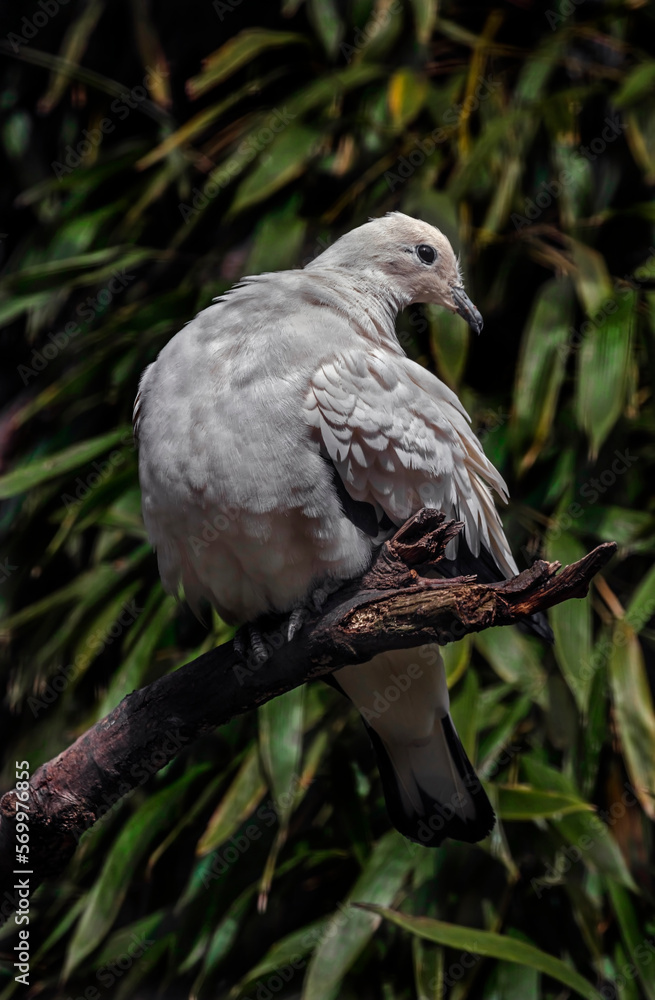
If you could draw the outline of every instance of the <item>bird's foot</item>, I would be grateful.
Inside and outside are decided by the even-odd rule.
[[[297,635],[308,616],[308,610],[302,606],[293,609],[289,615],[276,616],[275,618],[260,618],[257,623],[248,623],[238,630],[234,637],[234,649],[238,656],[250,666],[258,667],[270,657],[272,649],[280,648],[286,642],[290,642]]]
[[[307,616],[306,608],[298,607],[293,609],[288,618],[286,625],[287,637],[287,641],[292,641],[294,637],[300,630]]]
[[[255,624],[248,623],[237,631],[234,637],[234,650],[241,659],[249,665],[258,667],[270,657],[270,651],[266,644],[264,637]]]

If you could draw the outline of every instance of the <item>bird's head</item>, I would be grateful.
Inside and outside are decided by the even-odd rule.
[[[424,222],[394,211],[383,217],[374,219],[344,235],[309,266],[310,270],[318,267],[343,268],[389,290],[400,307],[415,303],[440,305],[463,316],[472,329],[480,334],[483,324],[482,317],[465,292],[457,258],[448,239],[437,229]]]

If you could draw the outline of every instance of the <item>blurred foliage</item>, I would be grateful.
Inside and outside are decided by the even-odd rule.
[[[0,335],[3,349],[0,495],[4,788],[11,786],[14,760],[28,759],[33,770],[59,752],[125,695],[232,635],[217,618],[208,632],[162,591],[142,524],[130,416],[140,372],[184,323],[243,274],[303,265],[342,232],[396,208],[441,227],[460,251],[468,288],[487,325],[473,345],[461,319],[415,306],[398,321],[402,346],[458,391],[490,456],[509,481],[513,500],[502,516],[521,566],[540,554],[568,562],[602,540],[617,539],[620,553],[586,599],[553,609],[554,650],[509,629],[488,631],[446,650],[454,716],[499,810],[500,823],[487,843],[428,851],[390,831],[363,726],[347,702],[322,683],[289,693],[189,746],[162,772],[145,760],[139,786],[84,835],[66,876],[41,887],[32,900],[32,988],[41,997],[269,997],[489,1000],[583,997],[655,998],[652,843],[655,814],[655,717],[652,699],[655,592],[655,411],[655,207],[655,20],[653,6],[637,0],[480,5],[426,0],[300,0],[167,3],[46,2],[3,13]],[[0,930],[0,999],[18,995],[12,964],[15,926]]]

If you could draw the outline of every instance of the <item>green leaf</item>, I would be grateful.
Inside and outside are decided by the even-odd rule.
[[[247,991],[249,984],[253,984],[271,974],[284,970],[286,983],[305,968],[307,964],[305,956],[317,946],[331,927],[331,916],[326,916],[307,924],[276,942],[261,960],[250,970],[233,992],[236,996],[238,991]]]
[[[200,856],[209,853],[225,842],[251,814],[264,795],[266,787],[261,771],[257,745],[252,745],[230,787],[223,797],[218,807],[211,817],[204,832],[197,845],[196,851]]]
[[[640,642],[633,628],[623,619],[615,623],[612,636],[612,647],[609,659],[609,675],[617,729],[621,740],[624,758],[635,791],[645,812],[651,819],[655,821],[655,713]]]
[[[607,879],[606,884],[614,912],[617,918],[623,940],[631,961],[638,973],[644,992],[645,997],[649,1000],[655,1000],[655,982],[652,969],[653,957],[652,943],[648,941],[649,947],[645,947],[645,941],[643,932],[640,928],[638,917],[627,890]]]
[[[412,940],[412,947],[414,962],[414,970],[416,993],[423,1000],[441,1000],[444,995],[444,949],[415,936]]]
[[[481,778],[488,780],[492,777],[514,757],[519,750],[519,746],[512,746],[511,742],[516,729],[532,708],[532,700],[526,696],[520,696],[504,711],[502,719],[499,725],[481,740],[478,756],[478,763],[476,768]],[[485,712],[483,707],[480,703],[478,709],[481,716],[485,719]]]
[[[342,22],[336,0],[307,0],[308,17],[328,56],[334,58],[339,50],[339,45],[343,37],[345,26]]]
[[[173,952],[176,941],[173,933],[169,933],[156,939],[140,957],[138,962],[134,962],[121,979],[116,983],[115,992],[112,1000],[132,1000],[142,992],[139,988],[143,981],[151,980],[154,969],[167,952]]]
[[[106,935],[118,914],[137,868],[153,841],[172,821],[190,784],[208,768],[209,764],[199,764],[172,784],[153,794],[127,821],[110,849],[100,874],[89,894],[87,906],[68,947],[62,979],[66,980],[79,965],[100,943]]]
[[[243,924],[246,914],[256,890],[256,885],[250,885],[232,901],[228,909],[221,918],[211,935],[203,960],[202,967],[194,983],[190,996],[197,996],[206,980],[220,964],[234,945]],[[185,964],[185,969],[189,967]]]
[[[298,92],[292,95],[285,109],[293,115],[300,116],[324,106],[330,107],[349,92],[384,75],[383,67],[369,65],[353,64],[346,68],[327,73],[310,82]]]
[[[472,644],[471,635],[469,634],[456,642],[450,643],[440,649],[440,654],[445,666],[447,684],[450,690],[459,681],[466,671],[469,665],[471,656]]]
[[[96,716],[98,720],[104,718],[129,693],[140,687],[149,668],[162,633],[170,621],[176,609],[176,603],[174,597],[162,595],[161,602],[131,651],[123,660],[119,668],[114,674],[106,694],[98,706]]]
[[[451,387],[456,389],[460,382],[465,367],[470,345],[470,333],[468,325],[462,317],[443,310],[430,309],[427,312],[430,325],[430,346],[437,365],[437,370],[439,374]]]
[[[287,125],[285,129],[274,138],[263,157],[259,158],[256,166],[240,185],[230,208],[229,216],[233,217],[247,208],[264,200],[291,181],[301,175],[310,159],[314,156],[320,133],[313,129],[300,125]]]
[[[435,0],[410,0],[414,16],[416,38],[419,44],[423,45],[427,44],[431,37],[437,18],[437,10],[438,6]]]
[[[639,581],[626,609],[625,620],[638,634],[655,614],[655,566]]]
[[[109,433],[72,446],[67,449],[43,458],[34,459],[0,477],[0,499],[5,499],[24,492],[78,468],[88,463],[120,442],[127,443],[132,447],[131,430],[124,426]]]
[[[281,817],[288,816],[293,808],[299,775],[302,750],[305,687],[302,685],[263,704],[258,711],[259,737],[259,747],[263,764],[276,802],[276,809]]]
[[[581,599],[568,600],[549,609],[549,618],[555,637],[554,652],[560,668],[582,714],[586,714],[591,684],[594,673],[592,667],[592,611],[589,597]],[[545,558],[550,561],[558,561],[565,566],[582,558],[588,550],[568,533],[555,538],[548,538]]]
[[[514,396],[514,418],[520,441],[531,446],[523,465],[531,465],[550,436],[565,373],[573,311],[573,288],[569,279],[552,279],[544,284],[539,291],[523,336],[517,368]]]
[[[504,820],[525,821],[563,816],[569,813],[583,811],[590,811],[594,808],[577,797],[555,791],[540,790],[529,786],[517,785],[498,785],[498,807],[500,816]]]
[[[478,716],[479,685],[476,673],[472,668],[465,673],[462,684],[458,686],[457,693],[451,701],[451,716],[462,743],[470,759],[474,761],[476,757],[477,734],[480,723]]]
[[[541,978],[538,970],[534,968],[501,961],[495,968],[495,978],[499,996],[504,1000],[542,1000],[542,995],[540,984]]]
[[[558,833],[579,852],[579,858],[587,867],[591,866],[624,885],[633,889],[634,884],[618,845],[603,821],[593,811],[573,813],[559,819],[551,818],[550,821]],[[552,791],[564,795],[574,795],[576,790],[571,780],[561,773],[537,760],[534,755],[524,755],[521,764],[522,770],[535,787]],[[571,860],[569,856],[564,856],[563,868],[567,871],[571,864],[577,863],[575,859]]]
[[[269,271],[291,269],[300,263],[302,250],[307,228],[306,220],[299,217],[298,212],[299,206],[297,197],[293,196],[281,210],[274,210],[263,217],[256,227],[253,246],[244,270],[246,274],[256,274]]]
[[[392,74],[388,84],[387,99],[392,123],[395,128],[401,129],[407,126],[420,112],[424,104],[427,91],[427,80],[423,76],[408,68],[403,67]]]
[[[134,268],[150,259],[169,260],[170,252],[125,246],[114,246],[85,253],[28,267],[16,273],[6,275],[0,282],[0,294],[27,295],[46,290],[60,291],[63,286],[77,287],[95,284],[112,273],[117,268],[125,269]]]
[[[559,959],[528,943],[506,936],[470,927],[464,927],[425,917],[408,916],[382,906],[362,902],[361,907],[384,918],[403,929],[422,938],[462,951],[515,963],[532,968],[559,981],[587,1000],[601,1000],[600,994],[576,971]]]
[[[593,318],[613,296],[612,284],[603,256],[585,244],[572,240],[571,247],[573,257],[576,267],[573,278],[578,297],[587,315]]]
[[[328,929],[313,955],[304,985],[302,1000],[331,1000],[338,996],[341,982],[344,976],[379,926],[380,918],[355,910],[351,904],[335,913],[329,922]],[[391,831],[378,841],[365,868],[347,898],[347,903],[356,904],[365,900],[385,906],[392,902],[417,860],[417,852],[395,831]]]
[[[94,960],[93,967],[98,968],[109,964],[126,955],[133,954],[128,949],[130,945],[138,945],[155,933],[167,913],[164,909],[159,909],[136,921],[121,928],[109,937],[100,950]],[[148,948],[142,948],[142,953]]]
[[[632,69],[623,79],[619,88],[612,98],[613,105],[619,108],[629,106],[638,102],[644,98],[651,98],[655,84],[655,62],[650,61],[641,64]]]
[[[296,44],[307,44],[306,38],[300,34],[288,32],[281,32],[259,28],[250,28],[242,31],[209,56],[203,60],[203,71],[187,81],[187,92],[190,99],[195,99],[230,76],[262,53],[278,48]]]
[[[578,424],[589,438],[591,454],[595,457],[624,409],[628,384],[629,369],[632,362],[632,332],[635,314],[637,292],[624,292],[620,301],[613,301],[617,311],[605,315],[599,325],[594,325],[585,334],[579,351],[576,378],[576,413]]]
[[[488,629],[474,636],[474,643],[501,679],[511,684],[526,694],[540,705],[545,706],[547,702],[547,676],[537,656],[538,644],[515,629],[500,627]]]

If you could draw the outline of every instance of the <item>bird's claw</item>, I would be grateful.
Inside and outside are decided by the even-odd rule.
[[[301,629],[306,617],[306,609],[299,607],[292,610],[289,615],[282,618],[281,625],[279,617],[276,632],[262,632],[255,623],[248,623],[238,630],[233,639],[235,653],[243,660],[250,665],[259,666],[267,660],[270,656],[272,648],[278,648],[285,642],[291,642]]]
[[[254,624],[248,623],[238,630],[233,639],[235,653],[245,662],[252,665],[259,666],[269,658],[270,653],[267,647],[262,634]]]

